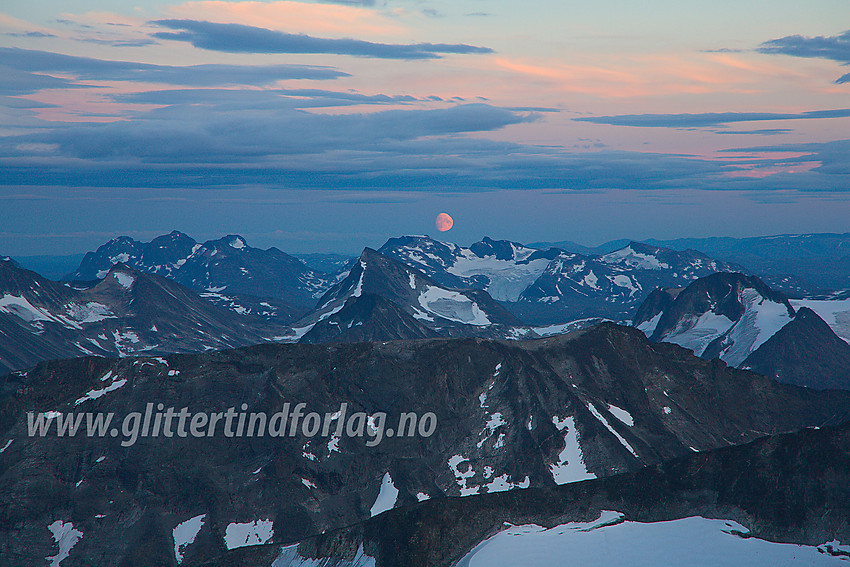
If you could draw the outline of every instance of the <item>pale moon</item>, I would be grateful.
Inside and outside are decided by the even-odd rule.
[[[435,226],[440,232],[444,232],[450,230],[453,226],[453,220],[451,216],[444,212],[438,215],[435,221]]]

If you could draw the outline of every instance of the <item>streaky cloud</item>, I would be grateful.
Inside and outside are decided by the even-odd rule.
[[[152,163],[235,163],[314,153],[323,154],[333,151],[380,151],[388,145],[434,136],[449,136],[497,130],[506,126],[534,120],[534,116],[525,116],[486,104],[470,104],[431,110],[407,110],[395,109],[363,114],[326,115],[309,113],[279,104],[275,110],[258,115],[243,106],[244,113],[224,108],[198,107],[187,102],[143,113],[134,120],[99,124],[86,124],[0,139],[0,157],[26,156],[15,149],[19,144],[49,144],[58,148],[56,157],[87,160],[138,159]],[[175,97],[174,91],[162,95]]]
[[[763,113],[741,112],[704,113],[658,114],[617,115],[573,118],[574,121],[620,126],[676,128],[714,127],[732,123],[764,121],[798,120],[809,119],[825,119],[850,117],[850,109],[835,109],[831,110],[819,110],[800,113]]]
[[[786,134],[792,131],[791,129],[781,128],[774,128],[772,129],[740,130],[715,130],[714,133],[728,135],[755,135],[766,136]]]
[[[237,65],[213,64],[181,66],[157,65],[126,61],[120,61],[74,56],[51,52],[16,48],[0,48],[0,65],[19,71],[30,73],[51,72],[73,75],[79,80],[120,81],[147,82],[192,86],[239,85],[253,85],[262,86],[286,79],[332,80],[349,75],[332,67],[288,64],[268,65]],[[63,86],[57,81],[64,81],[65,86],[72,86],[71,82],[55,79],[56,86],[45,86],[41,88],[55,88]],[[49,79],[55,78],[42,74]]]
[[[151,35],[160,40],[186,41],[199,49],[235,53],[333,54],[388,59],[416,60],[441,58],[443,54],[485,54],[494,52],[490,48],[459,44],[434,44],[430,43],[408,44],[386,44],[354,39],[337,39],[319,38],[301,34],[293,34],[248,25],[179,19],[169,19],[150,22],[155,25],[178,31],[172,32],[158,32]]]
[[[28,72],[5,65],[4,61],[0,58],[0,74],[3,78],[0,81],[0,94],[5,95],[19,95],[32,94],[46,89],[79,88],[74,82],[61,78],[53,77],[49,75]]]
[[[116,102],[124,103],[162,105],[175,108],[193,104],[203,104],[214,110],[223,111],[258,110],[267,110],[277,114],[285,108],[296,109],[366,105],[407,105],[421,100],[409,95],[394,95],[378,94],[370,95],[352,92],[342,92],[318,89],[262,89],[202,88],[182,88],[176,89],[110,94],[109,98]]]

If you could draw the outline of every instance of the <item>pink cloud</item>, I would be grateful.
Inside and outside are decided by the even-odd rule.
[[[659,53],[643,55],[622,55],[599,57],[589,63],[567,63],[562,59],[531,62],[517,58],[497,57],[491,58],[496,67],[538,81],[559,92],[583,94],[615,99],[683,94],[699,94],[722,93],[753,94],[763,89],[765,81],[779,79],[799,78],[800,74],[779,66],[756,63],[736,54],[704,53]]]
[[[271,2],[250,1],[238,2],[229,2],[218,0],[197,0],[166,8],[165,13],[172,17],[196,20],[204,20],[217,23],[234,23],[259,27],[292,33],[322,34],[340,37],[381,36],[400,35],[405,32],[403,27],[373,10],[361,7],[327,4],[315,4],[284,0]]]

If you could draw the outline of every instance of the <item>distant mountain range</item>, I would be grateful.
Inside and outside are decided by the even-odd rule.
[[[75,293],[85,296],[40,306],[52,315],[42,321],[23,308],[0,307],[0,320],[17,339],[0,346],[0,357],[7,370],[20,369],[44,360],[91,353],[123,356],[151,349],[156,353],[198,351],[269,341],[348,342],[471,336],[510,339],[527,339],[577,329],[603,319],[632,321],[655,339],[678,343],[706,358],[718,356],[734,366],[749,366],[788,381],[818,387],[844,385],[845,346],[829,329],[850,341],[850,300],[788,300],[762,281],[742,285],[775,307],[769,328],[764,327],[764,307],[753,310],[750,299],[736,296],[732,311],[717,310],[687,298],[705,293],[727,293],[711,284],[729,276],[703,279],[719,272],[742,272],[744,268],[691,251],[681,251],[633,242],[605,254],[589,256],[556,248],[542,249],[486,238],[468,248],[418,235],[391,239],[377,251],[366,249],[360,258],[312,255],[311,262],[341,269],[333,274],[320,271],[276,249],[255,249],[235,234],[201,244],[177,231],[144,243],[120,236],[86,255],[72,277]],[[108,317],[109,332],[92,332],[107,322],[61,323],[72,303],[95,304],[113,315],[122,311],[92,298],[117,264],[128,270],[165,277],[176,288],[163,302],[178,321],[186,314],[209,310],[182,339],[164,338],[118,315]],[[781,363],[745,359],[795,316],[798,309],[806,313],[761,352],[794,335],[795,348],[782,348]],[[109,339],[118,328],[138,338],[137,343]],[[675,312],[667,313],[677,290],[688,288]],[[138,301],[135,310],[154,312],[157,304]],[[61,286],[43,278],[26,289]],[[10,298],[23,297],[17,288],[1,289]],[[34,307],[41,300],[30,291],[26,298]],[[726,324],[713,335],[705,325]],[[813,337],[803,349],[803,335]],[[755,337],[754,320],[762,326]]]
[[[649,239],[644,243],[681,251],[695,250],[714,258],[743,266],[747,272],[758,276],[775,288],[796,296],[850,289],[850,234],[820,233],[822,234],[782,235],[742,238],[720,237],[698,238],[685,238],[669,240]],[[569,241],[532,243],[528,246],[541,248],[554,247],[587,255],[602,255],[623,247],[628,241],[616,240],[594,247],[587,247]]]
[[[673,251],[633,242],[616,251],[602,256],[590,257],[553,248],[542,250],[507,241],[495,241],[488,238],[467,248],[423,237],[409,236],[390,240],[378,251],[425,273],[435,281],[448,287],[482,289],[501,302],[520,319],[529,324],[542,325],[560,323],[585,317],[602,317],[619,320],[627,320],[648,294],[657,287],[674,287],[688,284],[695,279],[719,271],[737,271],[740,267],[716,261],[697,253]]]
[[[596,520],[599,511],[581,502],[636,515],[642,501],[653,505],[631,519],[675,517],[693,506],[745,524],[760,534],[822,539],[817,544],[845,535],[845,515],[825,516],[822,495],[839,500],[847,489],[846,445],[823,445],[816,477],[814,463],[786,482],[797,491],[771,500],[782,487],[771,466],[791,467],[793,452],[750,452],[730,460],[703,453],[778,433],[841,423],[850,418],[850,391],[816,391],[782,384],[759,374],[700,359],[677,345],[650,342],[638,329],[607,323],[569,334],[535,341],[499,341],[471,338],[324,345],[270,344],[209,353],[114,359],[92,357],[47,363],[0,378],[0,555],[20,565],[38,564],[58,551],[48,525],[78,532],[80,539],[69,551],[69,565],[175,565],[196,565],[236,547],[254,543],[288,543],[355,524],[381,512],[432,500],[422,521],[452,537],[409,539],[405,534],[434,532],[418,523],[383,524],[388,541],[423,547],[409,552],[445,554],[419,563],[386,559],[377,565],[449,565],[511,518]],[[27,412],[114,412],[118,420],[152,402],[196,412],[221,412],[247,404],[250,412],[276,413],[285,402],[304,402],[308,412],[333,413],[346,401],[349,412],[386,413],[392,425],[401,412],[435,413],[437,430],[431,436],[387,437],[373,448],[362,438],[334,435],[310,437],[140,437],[132,447],[120,446],[125,437],[28,435]],[[555,486],[637,470],[649,465],[644,481],[616,480],[578,484],[564,492],[551,491]],[[441,522],[478,517],[457,531]],[[545,505],[522,488],[546,488]],[[353,559],[359,545],[355,538],[352,548],[331,547]],[[557,508],[582,511],[586,517],[557,516]],[[498,498],[458,504],[458,495]],[[273,564],[230,560],[220,565]],[[681,463],[658,468],[663,461],[676,458]],[[366,542],[366,555],[380,551]]]
[[[200,244],[178,230],[144,244],[127,237],[119,237],[86,254],[76,271],[64,279],[89,281],[103,278],[113,264],[120,262],[138,270],[172,279],[184,286],[214,293],[243,294],[263,298],[274,298],[295,306],[312,307],[319,296],[331,286],[333,279],[326,274],[310,268],[302,261],[275,248],[266,250],[250,247],[242,236],[232,235]]]

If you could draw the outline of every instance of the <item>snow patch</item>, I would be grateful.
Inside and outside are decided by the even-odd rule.
[[[274,536],[273,523],[271,519],[260,519],[252,522],[244,523],[231,523],[227,526],[224,537],[226,546],[228,550],[253,545],[261,545],[267,543]]]
[[[649,338],[654,332],[663,313],[659,312],[653,317],[649,320],[641,323],[636,327],[641,331]]]
[[[480,309],[477,303],[461,293],[429,285],[419,296],[418,300],[420,305],[427,311],[448,320],[478,326],[487,326],[491,324],[485,313]]]
[[[636,293],[641,289],[639,284],[633,283],[632,279],[628,276],[624,275],[617,275],[612,278],[613,283],[619,287],[625,288],[630,290],[630,297]]]
[[[596,475],[587,471],[579,441],[574,418],[569,416],[560,421],[555,415],[553,421],[559,431],[566,429],[567,431],[564,438],[565,446],[558,456],[558,461],[549,466],[554,482],[559,485],[596,478]]]
[[[519,488],[520,489],[524,489],[530,487],[530,478],[527,476],[521,481],[517,483],[513,483],[509,481],[509,474],[503,474],[494,478],[491,482],[485,485],[487,488],[487,493],[501,492]]]
[[[489,282],[485,289],[496,301],[505,301],[514,302],[518,300],[523,291],[527,288],[543,274],[549,264],[549,260],[541,258],[529,261],[524,261],[537,250],[528,248],[519,249],[514,246],[514,259],[508,260],[500,260],[493,256],[479,257],[466,248],[464,253],[456,258],[454,264],[447,269],[449,273],[462,278],[468,278],[478,275],[486,277]]]
[[[589,410],[618,440],[631,454],[637,458],[638,456],[632,447],[609,423],[605,417],[600,414],[596,408],[591,402],[587,402],[586,404]]]
[[[94,400],[108,393],[119,389],[127,383],[127,379],[120,379],[101,389],[94,389],[89,391],[82,397],[75,401],[75,407],[88,400]]]
[[[603,262],[610,264],[620,264],[635,268],[651,270],[655,270],[666,269],[670,267],[669,265],[660,261],[656,256],[637,252],[629,245],[624,248],[602,256],[599,259]]]
[[[370,516],[373,517],[386,511],[392,509],[395,505],[400,491],[395,487],[389,472],[384,474],[381,484],[379,493],[375,501],[370,510]]]
[[[80,323],[91,323],[101,321],[110,318],[117,318],[107,306],[96,302],[89,302],[84,305],[73,303],[69,304],[66,308],[67,315],[72,319]]]
[[[457,483],[460,489],[461,496],[466,496],[478,493],[479,488],[478,486],[470,487],[467,486],[468,480],[476,475],[470,462],[467,471],[461,472],[458,467],[461,464],[469,461],[466,457],[459,455],[453,455],[448,461],[448,465],[455,477]]]
[[[44,558],[51,562],[49,567],[60,567],[61,561],[67,558],[71,550],[84,535],[81,531],[74,529],[72,522],[64,522],[57,520],[47,527],[52,532],[54,541],[59,547],[59,551],[57,555]]]
[[[748,288],[741,291],[741,300],[746,309],[744,313],[728,335],[726,341],[731,343],[720,355],[721,360],[732,366],[737,367],[754,351],[792,319],[785,305],[765,299],[754,289]]]
[[[129,290],[135,281],[135,277],[125,272],[115,271],[113,274],[115,278],[121,286]]]
[[[581,280],[582,285],[585,285],[594,289],[600,290],[597,284],[598,280],[597,275],[596,277],[592,270]]]
[[[29,323],[40,321],[52,321],[61,322],[44,309],[33,306],[24,296],[17,296],[7,293],[0,299],[0,311],[15,315],[20,318]]]
[[[663,337],[664,341],[673,343],[693,351],[697,356],[701,356],[709,344],[729,331],[736,323],[724,315],[718,315],[709,310],[696,318],[692,316],[682,319],[676,328]]]
[[[630,427],[634,425],[634,421],[633,418],[629,412],[616,406],[609,404],[607,404],[608,409],[611,414],[620,421],[626,425]]]
[[[176,560],[178,564],[182,563],[185,549],[194,542],[203,525],[206,514],[202,514],[194,517],[179,524],[173,529],[174,551]]]

